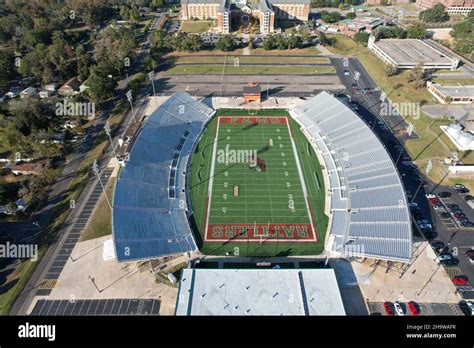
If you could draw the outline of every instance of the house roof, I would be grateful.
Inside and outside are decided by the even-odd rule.
[[[60,89],[68,88],[68,87],[73,89],[74,90],[78,90],[81,84],[81,82],[76,78],[78,77],[73,77],[73,78],[69,80],[65,83],[62,85]]]

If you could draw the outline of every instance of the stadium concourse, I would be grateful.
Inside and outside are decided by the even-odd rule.
[[[412,231],[409,211],[403,186],[395,166],[383,145],[367,124],[345,104],[329,93],[323,92],[288,112],[298,123],[318,154],[327,176],[330,211],[326,250],[335,252],[334,256],[352,256],[407,263],[412,259]],[[180,254],[197,250],[196,237],[189,221],[192,211],[188,209],[189,197],[186,193],[191,157],[206,126],[216,112],[184,92],[177,92],[167,99],[146,119],[140,132],[133,143],[128,161],[119,173],[114,196],[113,213],[113,233],[118,262],[123,262],[152,259]]]

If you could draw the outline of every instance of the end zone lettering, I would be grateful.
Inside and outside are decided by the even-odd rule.
[[[210,224],[207,233],[207,239],[210,241],[217,241],[233,239],[236,241],[260,241],[261,239],[278,241],[276,240],[291,241],[312,241],[316,238],[312,234],[312,229],[310,224],[227,224]]]

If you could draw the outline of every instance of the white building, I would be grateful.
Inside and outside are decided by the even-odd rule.
[[[457,148],[457,149],[461,151],[474,150],[474,134],[468,131],[464,130],[463,126],[459,124],[450,124],[447,126],[439,126]]]
[[[374,52],[379,58],[387,64],[391,65],[398,69],[411,69],[421,63],[424,69],[445,69],[456,70],[459,64],[459,59],[448,56],[425,42],[426,41],[415,39],[386,39],[376,40],[372,34],[368,42],[368,48]]]
[[[175,314],[180,315],[307,315],[345,315],[345,311],[333,269],[183,269]]]

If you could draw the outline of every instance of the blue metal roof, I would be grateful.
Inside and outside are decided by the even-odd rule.
[[[197,250],[196,244],[187,219],[187,211],[184,175],[189,158],[203,128],[214,112],[202,103],[198,102],[186,93],[178,92],[173,95],[151,114],[144,124],[131,150],[130,159],[120,173],[115,189],[113,205],[113,235],[118,262],[149,259]]]

